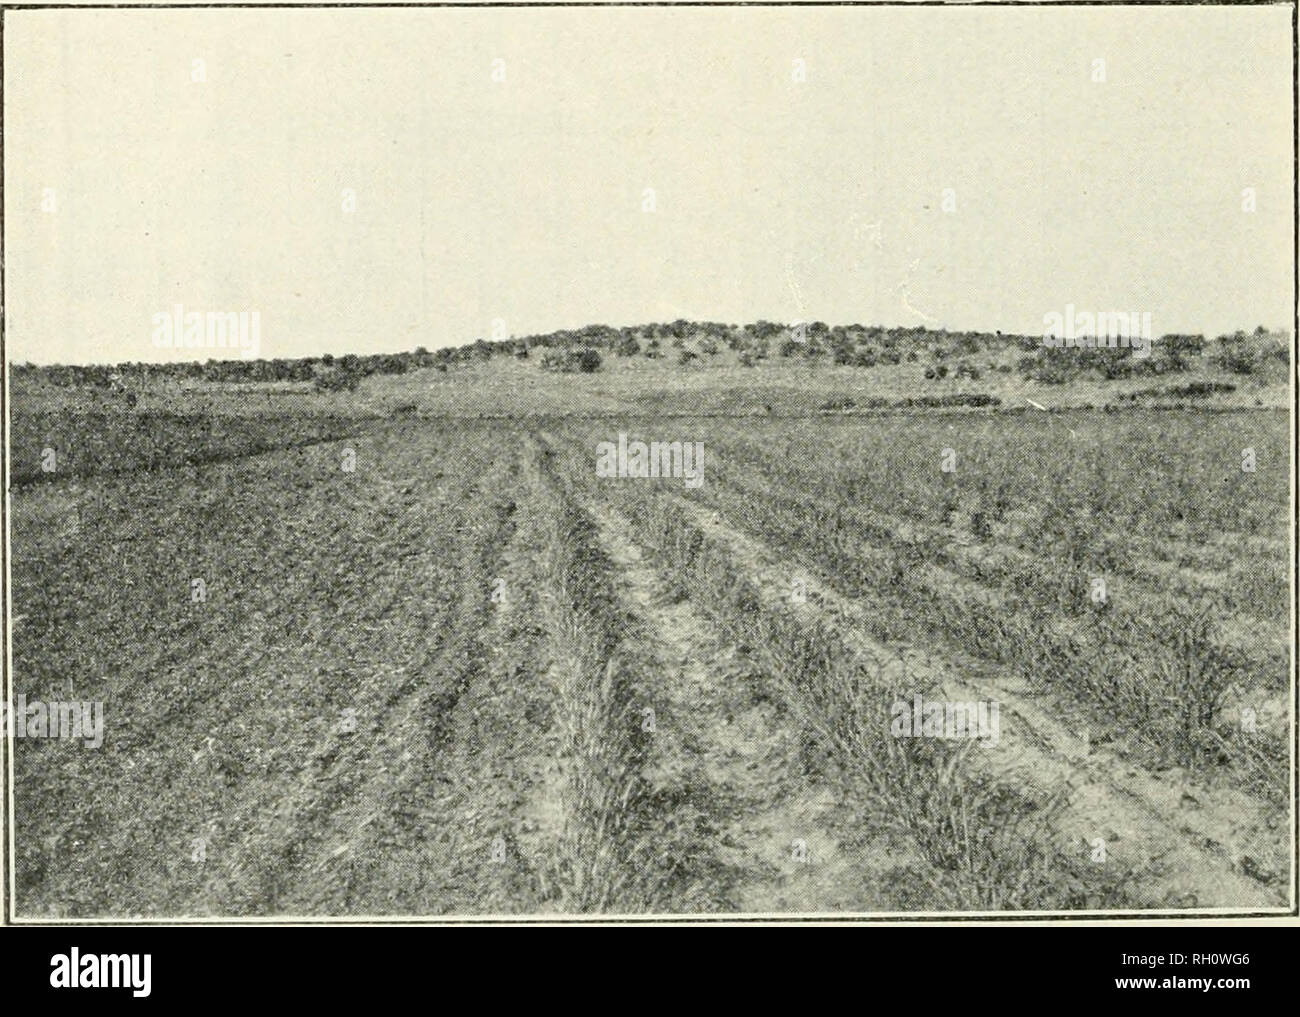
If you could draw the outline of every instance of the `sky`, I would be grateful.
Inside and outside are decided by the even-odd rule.
[[[20,11],[5,13],[5,356],[43,364],[176,359],[153,345],[154,315],[173,310],[258,312],[263,357],[398,351],[579,327],[693,319],[729,322],[814,320],[1042,334],[1046,315],[1078,309],[1151,313],[1153,334],[1290,326],[1293,317],[1292,42],[1289,6],[1108,8],[822,8]]]

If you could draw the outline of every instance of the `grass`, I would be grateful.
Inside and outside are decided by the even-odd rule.
[[[897,661],[869,656],[846,631],[782,604],[680,505],[687,497],[811,571],[861,608],[872,642],[921,644],[986,665],[1125,740],[1126,766],[1173,766],[1282,807],[1288,783],[1286,739],[1275,723],[1250,732],[1234,711],[1290,687],[1285,622],[1288,474],[1281,413],[919,411],[959,395],[952,382],[914,393],[881,367],[860,387],[852,370],[802,364],[682,371],[641,360],[627,370],[557,380],[515,362],[366,380],[356,394],[221,395],[223,410],[190,411],[142,391],[138,406],[64,410],[20,398],[12,416],[14,687],[30,695],[66,681],[107,683],[109,736],[100,755],[29,741],[15,752],[19,907],[25,914],[254,913],[278,903],[317,913],[549,910],[575,914],[717,910],[707,884],[719,818],[713,783],[655,784],[655,744],[639,723],[660,682],[680,680],[677,661],[653,661],[593,515],[594,479],[527,436],[552,425],[580,441],[627,425],[706,442],[705,488],[629,486],[618,504],[668,587],[737,651],[791,736],[788,773],[857,810],[861,828],[906,841],[922,890],[908,906],[938,910],[1108,909],[1133,904],[1140,873],[1099,869],[1060,834],[1066,789],[988,761],[967,744],[889,736],[889,705],[920,679]],[[602,424],[465,420],[463,415],[516,416],[525,411],[598,414]],[[517,614],[498,615],[484,598],[495,576],[510,574]],[[213,841],[205,868],[190,867],[188,843],[201,830]],[[823,405],[877,414],[782,419]],[[208,579],[206,608],[187,599],[193,575]],[[334,729],[342,708],[360,708],[356,733]],[[700,407],[746,419],[708,421],[683,415]],[[341,446],[356,449],[357,473],[340,472]],[[554,812],[555,825],[529,826],[539,803]],[[1242,448],[1256,449],[1257,471],[1240,470]],[[57,471],[40,470],[43,448],[56,449]],[[956,473],[939,469],[944,449],[956,452]],[[1090,596],[1095,578],[1106,579],[1106,601]],[[487,861],[499,839],[510,865]]]
[[[662,848],[654,836],[656,817],[647,811],[654,792],[642,773],[648,750],[639,708],[639,679],[625,618],[621,615],[613,587],[611,562],[599,547],[592,520],[562,492],[553,476],[548,453],[541,451],[537,465],[545,494],[544,512],[550,526],[543,575],[547,585],[541,608],[550,637],[551,666],[562,822],[561,834],[540,874],[543,895],[563,913],[639,912],[662,907],[672,891]]]
[[[889,444],[889,435],[867,434],[872,446],[884,455],[851,478],[843,460],[862,457],[851,432],[820,455],[791,447],[758,451],[759,436],[738,439],[730,429],[713,429],[711,481],[700,494],[724,516],[762,538],[805,554],[841,591],[872,603],[874,634],[883,639],[940,640],[947,646],[1014,669],[1037,687],[1051,689],[1090,708],[1099,718],[1142,743],[1149,758],[1257,784],[1259,756],[1272,757],[1271,774],[1284,777],[1286,754],[1282,732],[1256,732],[1254,748],[1242,760],[1222,748],[1229,721],[1219,710],[1230,686],[1265,694],[1286,684],[1286,647],[1252,644],[1245,650],[1223,643],[1214,596],[1203,591],[1191,599],[1153,592],[1133,597],[1136,584],[1113,581],[1133,552],[1115,522],[1093,512],[1070,520],[1066,498],[1050,504],[1044,519],[1056,521],[1034,540],[1053,549],[1048,553],[1013,550],[1011,559],[980,555],[960,543],[956,522],[963,507],[963,488],[933,465],[931,477],[918,480],[938,502],[932,512],[900,503],[900,492],[886,490],[899,467],[887,458],[910,453]],[[1087,471],[1089,486],[1078,489],[1079,505],[1105,509],[1094,493],[1113,490],[1120,506],[1126,498],[1123,475],[1097,474],[1101,460],[1093,457]],[[931,427],[927,448],[954,439]],[[1095,580],[1109,576],[1101,602],[1093,598]],[[1227,497],[1212,512],[1221,518],[1233,502]],[[1285,794],[1285,779],[1276,779],[1271,798]],[[1239,503],[1257,510],[1258,491]],[[997,510],[1003,517],[1021,511],[1015,503]],[[765,432],[783,443],[783,432],[770,428]],[[1276,477],[1260,481],[1272,493]],[[1194,511],[1195,502],[1183,501],[1184,513]],[[915,433],[915,421],[899,426]]]
[[[243,417],[147,410],[136,412],[117,410],[78,412],[19,409],[11,414],[10,472],[15,486],[102,474],[121,474],[234,460],[259,453],[307,446],[361,434],[373,428],[372,419],[333,414],[282,413]]]
[[[854,799],[872,802],[864,821],[908,834],[931,866],[924,874],[931,888],[930,904],[937,909],[969,910],[1121,906],[1129,900],[1122,875],[1099,878],[1061,845],[1052,827],[1065,795],[1063,787],[1044,793],[1026,793],[1004,780],[994,779],[972,767],[968,747],[936,739],[897,739],[889,735],[889,705],[903,693],[896,674],[887,679],[885,661],[864,660],[824,624],[806,622],[765,605],[761,591],[739,572],[726,553],[672,506],[657,498],[642,498],[626,506],[640,536],[686,595],[715,621],[728,637],[749,648],[778,695],[812,739],[805,758],[828,757],[828,770],[846,783]]]

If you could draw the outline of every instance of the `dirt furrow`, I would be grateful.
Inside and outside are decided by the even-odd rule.
[[[1073,789],[1072,805],[1067,814],[1068,833],[1086,856],[1104,846],[1106,862],[1138,873],[1153,907],[1273,908],[1285,905],[1285,878],[1269,862],[1284,831],[1272,829],[1265,807],[1238,793],[1214,792],[1144,774],[1083,738],[1011,685],[984,670],[977,672],[915,654],[908,663],[918,691],[928,696],[941,689],[946,700],[997,700],[1002,706],[1002,734],[998,750],[979,756],[991,766],[1045,782],[1066,780]],[[899,649],[884,646],[868,635],[868,621],[859,607],[811,569],[783,558],[757,539],[728,525],[719,514],[675,493],[671,497],[706,535],[723,543],[774,603],[786,597],[796,576],[806,583],[810,611],[828,612],[842,622],[845,639],[873,659],[883,661],[900,658]]]
[[[916,857],[902,842],[863,829],[851,804],[821,775],[807,770],[802,761],[802,733],[779,701],[772,699],[736,647],[720,640],[715,627],[686,599],[677,600],[630,535],[631,523],[612,507],[592,502],[587,506],[598,524],[602,544],[617,567],[620,596],[642,622],[646,660],[659,676],[664,715],[656,719],[657,770],[650,779],[676,800],[686,791],[696,807],[709,810],[716,826],[714,846],[727,910],[742,912],[817,912],[886,910],[898,905],[887,874]]]
[[[916,565],[927,585],[995,605],[1002,603],[1008,596],[1029,593],[1054,598],[1060,595],[1059,587],[1069,576],[1042,557],[1007,542],[969,543],[959,540],[955,532],[864,506],[838,504],[819,488],[796,493],[784,488],[770,475],[771,466],[746,460],[743,469],[722,458],[712,466],[720,481],[756,504],[794,504],[817,507],[852,519],[866,536],[855,543],[852,552],[869,560],[884,561],[892,548],[915,547],[938,559]],[[1219,595],[1232,581],[1228,570],[1195,574],[1171,564],[1152,561],[1139,555],[1117,556],[1113,568],[1095,567],[1079,584],[1083,592],[1090,577],[1106,578],[1110,602],[1137,614],[1176,583],[1187,596]],[[1289,629],[1276,604],[1254,606],[1275,611],[1274,617],[1259,617],[1244,610],[1220,611],[1221,642],[1245,656],[1274,689],[1284,684]],[[1062,633],[1074,633],[1079,626],[1059,621]]]

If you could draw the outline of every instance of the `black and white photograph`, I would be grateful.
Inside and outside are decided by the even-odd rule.
[[[591,4],[392,6],[5,6],[3,10],[4,729],[4,923],[538,924],[1295,919],[1296,4]],[[50,985],[82,985],[78,954],[58,955]]]

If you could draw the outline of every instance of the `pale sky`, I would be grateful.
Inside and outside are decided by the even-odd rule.
[[[1293,303],[1291,8],[1283,7],[984,8],[13,11],[5,14],[7,356],[16,362],[162,360],[150,341],[156,311],[260,311],[263,357],[406,350],[489,338],[497,318],[511,335],[686,318],[729,322],[813,320],[1042,333],[1045,314],[1076,309],[1150,312],[1154,334],[1291,326]],[[505,82],[493,80],[493,60],[504,60]],[[1242,210],[1250,187],[1257,211]]]

